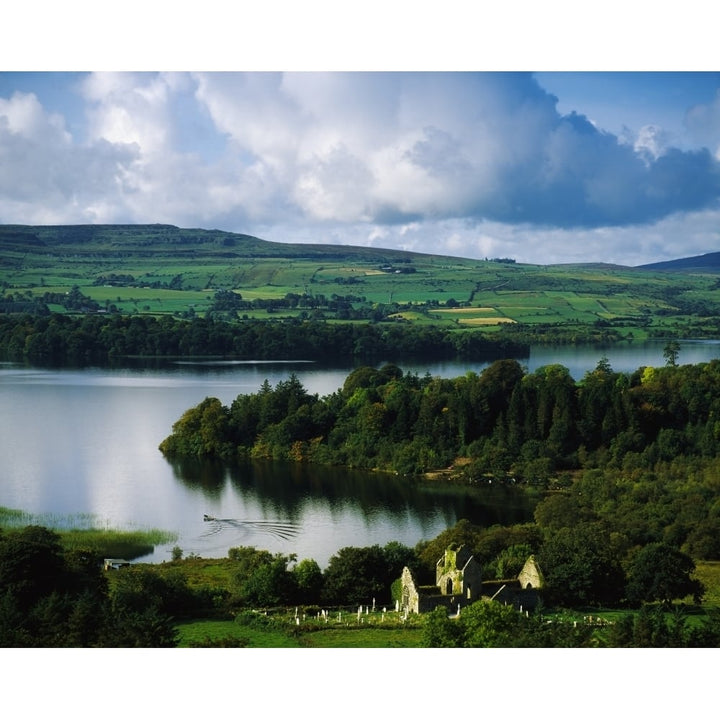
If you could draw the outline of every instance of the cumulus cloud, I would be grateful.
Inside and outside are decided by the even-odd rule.
[[[402,74],[358,75],[299,73],[288,75],[200,76],[198,97],[205,103],[218,128],[227,134],[292,197],[299,215],[316,220],[404,222],[414,218],[470,218],[561,227],[593,227],[654,221],[678,211],[698,210],[715,202],[720,192],[717,163],[707,151],[683,152],[667,148],[661,128],[645,127],[632,145],[602,131],[581,115],[559,115],[556,98],[542,90],[530,74]]]
[[[610,236],[626,238],[636,227],[667,228],[678,217],[699,219],[716,210],[720,193],[720,95],[713,103],[689,109],[685,125],[706,147],[680,151],[662,127],[648,124],[637,133],[610,134],[579,113],[560,114],[557,98],[543,89],[531,73],[249,73],[98,73],[85,76],[79,87],[86,118],[84,137],[73,137],[60,114],[47,112],[34,94],[16,93],[0,100],[0,222],[158,222],[224,228],[278,240],[392,245],[414,250],[476,256],[512,255],[547,259],[552,244],[564,258],[573,253],[577,237],[612,251]]]
[[[138,158],[138,147],[133,145],[116,145],[103,141],[87,147],[77,145],[65,127],[62,116],[46,113],[34,94],[15,93],[8,99],[0,98],[0,215],[4,222],[97,222],[109,217],[101,208],[129,190],[127,183],[126,171]]]

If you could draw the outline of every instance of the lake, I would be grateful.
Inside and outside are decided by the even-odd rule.
[[[158,528],[178,533],[178,541],[159,547],[143,561],[158,562],[170,559],[172,545],[205,557],[225,557],[230,546],[248,545],[316,560],[323,567],[340,547],[382,545],[393,539],[413,547],[421,539],[431,539],[463,517],[481,525],[520,522],[531,518],[532,508],[522,493],[510,488],[463,489],[429,487],[400,478],[340,469],[267,463],[228,468],[212,463],[170,464],[156,448],[183,412],[210,395],[229,405],[238,394],[255,393],[266,378],[273,386],[294,372],[309,392],[326,395],[341,387],[351,368],[325,368],[309,363],[183,361],[150,368],[59,370],[0,364],[0,449],[3,461],[0,479],[0,505],[58,519],[88,514],[105,526],[119,528]],[[563,363],[578,380],[605,355],[616,371],[629,372],[642,365],[663,365],[662,342],[619,348],[534,348],[528,358],[517,358],[531,371],[549,363]],[[482,371],[485,363],[403,363],[403,371],[447,377]],[[720,357],[718,342],[681,342],[679,363],[697,363]]]

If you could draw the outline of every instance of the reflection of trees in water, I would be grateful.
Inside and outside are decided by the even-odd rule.
[[[178,459],[168,460],[175,478],[188,488],[200,492],[209,499],[218,499],[225,483],[227,468],[225,464],[216,460],[199,460],[194,458],[190,459]]]
[[[373,473],[345,468],[267,461],[228,465],[218,461],[177,460],[171,462],[174,476],[187,487],[202,494],[209,499],[218,499],[228,482],[245,504],[259,505],[265,512],[289,519],[299,519],[309,505],[323,507],[331,514],[350,511],[358,512],[367,519],[382,514],[398,523],[410,518],[421,525],[432,525],[439,516],[450,526],[462,518],[482,526],[503,525],[531,521],[533,506],[523,491],[507,486],[480,488],[430,484],[383,473]]]

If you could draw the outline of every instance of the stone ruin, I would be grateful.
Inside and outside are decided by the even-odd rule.
[[[420,586],[410,568],[405,567],[402,574],[401,609],[406,612],[421,613],[429,612],[442,605],[450,612],[457,613],[460,608],[482,599],[490,601],[498,601],[513,605],[519,609],[533,609],[539,601],[539,593],[544,585],[544,577],[534,557],[530,555],[516,579],[483,582],[481,567],[467,547],[451,545],[436,563],[436,583],[432,586]]]

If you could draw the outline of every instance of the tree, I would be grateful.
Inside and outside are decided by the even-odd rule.
[[[679,342],[671,340],[663,347],[663,356],[668,367],[676,367],[680,348]]]
[[[258,550],[252,547],[231,548],[228,554],[231,560],[235,560],[235,580],[240,600],[250,605],[261,606],[272,606],[294,602],[296,593],[295,576],[288,568],[289,564],[295,562],[296,555],[272,554],[266,550]]]
[[[582,499],[577,493],[565,492],[547,495],[535,508],[534,515],[536,523],[541,527],[550,530],[557,530],[564,527],[572,527],[582,522],[593,518],[593,512],[583,504]]]
[[[462,610],[460,618],[463,637],[463,647],[521,647],[527,645],[523,640],[523,632],[524,616],[512,606],[494,602],[479,601]]]
[[[295,561],[295,556],[276,553],[269,561],[262,564],[246,579],[242,586],[242,593],[246,601],[256,606],[276,606],[291,603],[295,596],[294,576],[288,569],[288,564]]]
[[[98,558],[86,551],[63,551],[59,535],[44,527],[30,526],[0,535],[0,647],[117,647],[124,646],[162,647],[176,645],[175,632],[168,615],[154,605],[168,601],[167,585],[160,587],[123,586],[121,579],[131,574],[118,573],[120,592],[113,603],[108,594],[108,585]]]
[[[28,526],[23,529],[6,534],[0,534],[0,588],[11,593],[21,607],[29,608],[33,606],[42,598],[54,592],[64,592],[68,580],[59,535],[52,531],[40,526]]]
[[[517,610],[511,605],[505,605],[498,602],[481,600],[461,609],[459,618],[448,618],[446,608],[440,606],[426,616],[423,628],[423,645],[427,647],[464,647],[468,648],[513,647],[587,647],[593,630],[588,626],[575,627],[568,623],[545,623],[540,615],[527,615]]]
[[[389,600],[392,582],[396,579],[389,570],[385,554],[379,544],[368,547],[344,547],[331,557],[324,574],[325,600],[330,603],[349,604],[370,603],[374,598],[382,602]]]
[[[229,411],[218,398],[207,397],[199,405],[186,411],[177,422],[173,424],[172,434],[162,441],[159,447],[162,453],[170,457],[177,456],[199,457],[216,456],[222,457],[232,453],[232,446],[229,442]]]
[[[443,648],[454,648],[461,647],[461,643],[462,635],[460,626],[456,621],[449,618],[447,613],[447,609],[443,606],[439,606],[425,616],[423,625],[422,636],[422,643],[424,647]]]
[[[635,603],[660,601],[668,605],[673,599],[681,599],[689,595],[693,596],[695,602],[699,603],[704,592],[704,587],[700,581],[691,577],[695,569],[695,563],[688,555],[673,547],[661,542],[649,543],[637,553],[630,564],[626,592],[628,600]]]
[[[509,546],[499,553],[494,562],[495,566],[497,579],[508,579],[517,577],[528,559],[533,553],[532,547],[526,543]]]
[[[299,603],[306,604],[319,604],[321,599],[323,584],[323,578],[322,571],[316,561],[312,559],[303,559],[293,568],[292,572],[297,595],[296,599]]]
[[[573,527],[562,527],[546,540],[538,554],[538,563],[543,568],[546,584],[546,594],[549,602],[570,607],[586,605],[616,605],[624,595],[625,577],[613,550],[610,534],[597,523],[581,523]]]

